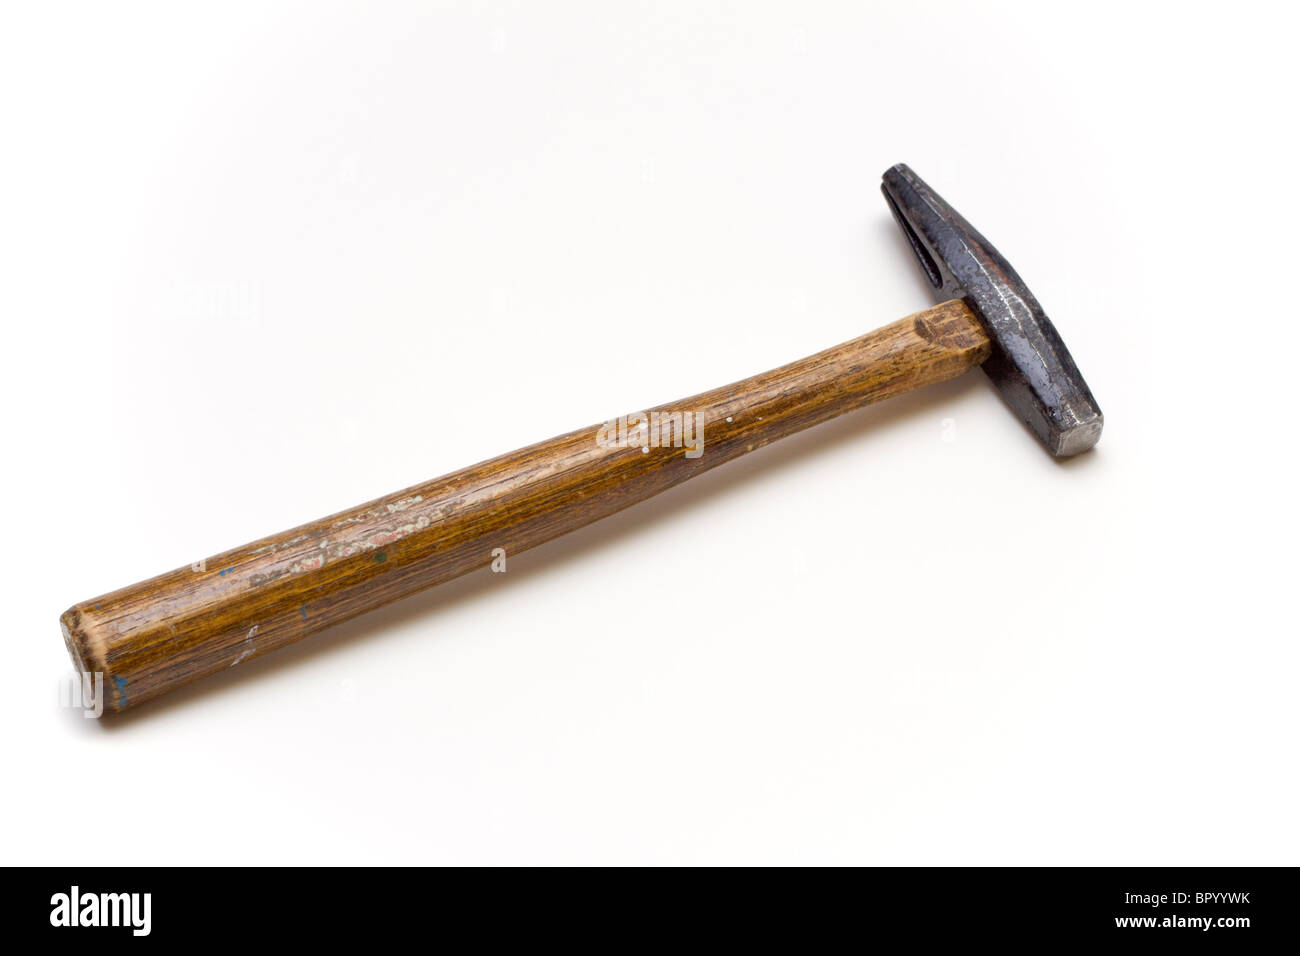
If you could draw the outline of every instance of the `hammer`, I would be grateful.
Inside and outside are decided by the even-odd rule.
[[[213,675],[380,606],[480,568],[598,520],[776,440],[871,403],[952,378],[980,364],[1012,410],[1054,457],[1073,456],[1089,449],[1099,440],[1104,416],[1052,323],[1014,270],[989,242],[905,164],[886,171],[881,188],[940,304],[806,358],[699,395],[558,436],[75,605],[60,617],[64,639],[86,688],[100,688],[102,709],[120,712],[201,677]]]

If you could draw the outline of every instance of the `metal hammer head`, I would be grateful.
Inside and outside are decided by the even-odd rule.
[[[883,174],[882,190],[932,286],[937,301],[962,297],[982,321],[994,346],[983,367],[1006,401],[1054,456],[1066,457],[1088,450],[1099,440],[1103,424],[1102,413],[1054,326],[1012,267],[981,234],[904,164],[896,165]]]

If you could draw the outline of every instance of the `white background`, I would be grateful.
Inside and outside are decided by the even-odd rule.
[[[589,3],[529,4],[8,4],[0,22],[0,310],[5,322],[3,861],[9,863],[828,863],[1270,864],[1297,863],[1296,401],[1294,24],[1279,5]],[[356,621],[109,722],[58,707],[59,684],[72,674],[55,619],[69,604],[571,428],[704,390],[820,350],[930,304],[926,287],[877,190],[881,171],[906,160],[1001,248],[1055,319],[1108,417],[1098,450],[1062,466],[1046,456],[979,373],[850,416],[768,448],[570,537]]]

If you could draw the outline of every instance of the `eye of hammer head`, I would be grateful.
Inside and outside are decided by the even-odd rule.
[[[882,190],[933,288],[937,302],[961,297],[982,321],[994,346],[983,367],[1006,401],[1053,455],[1064,458],[1087,450],[1097,443],[1103,427],[1103,415],[1059,334],[1023,281],[995,248],[906,165],[898,164],[883,174]]]

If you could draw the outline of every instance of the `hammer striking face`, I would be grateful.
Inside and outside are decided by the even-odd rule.
[[[198,678],[216,674],[402,597],[470,572],[605,517],[764,445],[865,405],[957,376],[981,363],[1008,402],[1055,456],[1074,455],[1096,444],[1103,416],[1053,326],[1014,271],[987,241],[905,166],[895,166],[884,176],[884,192],[938,297],[947,301],[847,342],[773,370],[672,403],[564,434],[197,562],[190,555],[179,569],[75,605],[61,616],[63,636],[77,668],[91,677],[84,686],[102,688],[101,707],[110,713],[132,707]],[[683,440],[687,422],[695,439]]]

